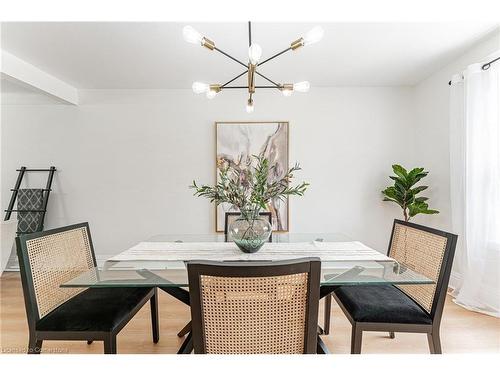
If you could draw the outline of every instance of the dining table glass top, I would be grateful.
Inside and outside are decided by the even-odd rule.
[[[173,260],[165,257],[129,257],[119,255],[105,262],[102,266],[84,270],[75,269],[65,270],[71,277],[60,287],[87,287],[91,288],[110,287],[188,287],[188,279],[186,262],[190,260],[187,255],[185,259]],[[356,249],[351,251],[355,256],[338,257],[334,260],[321,260],[321,286],[352,285],[389,285],[432,284],[433,281],[398,262],[381,254],[375,258],[371,257],[356,256]],[[317,234],[273,233],[270,247],[274,246],[287,248],[287,244],[294,248],[293,257],[300,255],[305,257],[309,255],[307,250],[297,251],[304,243],[304,249],[317,249],[313,256],[322,253],[322,248],[329,249],[329,243],[336,249],[352,246],[353,243],[363,245],[342,234],[326,233]],[[226,242],[225,234],[185,234],[183,235],[156,235],[136,246],[147,244],[154,249],[162,248],[163,244],[168,249],[176,244],[182,244],[183,248],[198,247],[205,244],[217,247],[216,243],[222,243]],[[266,253],[265,244],[259,256],[254,259],[251,254],[246,254],[245,261],[272,261],[283,260],[276,256],[276,250]],[[213,252],[207,248],[206,258],[212,260]],[[238,258],[228,258],[227,261],[241,260]],[[204,256],[198,256],[197,260],[204,260]]]

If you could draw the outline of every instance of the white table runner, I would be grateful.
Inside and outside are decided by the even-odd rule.
[[[200,260],[227,261],[242,260],[277,260],[292,259],[304,257],[319,257],[323,262],[332,261],[384,261],[392,259],[385,255],[357,241],[343,242],[325,242],[311,241],[313,242],[289,243],[266,243],[257,253],[249,254],[244,253],[232,242],[185,242],[181,243],[173,242],[142,242],[108,260],[113,261],[177,261]]]

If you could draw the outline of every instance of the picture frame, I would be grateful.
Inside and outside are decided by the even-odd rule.
[[[218,183],[218,166],[222,161],[237,165],[241,164],[243,168],[247,167],[253,156],[263,152],[273,165],[276,165],[276,171],[283,172],[289,168],[289,121],[234,121],[230,122],[215,122],[216,145],[215,152],[215,178]],[[289,232],[289,201],[288,196],[285,201],[276,200],[270,203],[266,210],[272,213],[272,224],[274,232]],[[237,212],[237,209],[227,204],[222,204],[215,207],[215,232],[220,233],[224,232],[225,212]]]

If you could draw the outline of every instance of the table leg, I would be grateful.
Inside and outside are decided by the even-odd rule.
[[[182,288],[178,287],[160,287],[160,289],[172,296],[178,300],[189,306],[190,305],[190,301],[189,292],[186,290]]]
[[[160,287],[160,289],[180,301],[189,306],[190,306],[190,302],[189,291],[179,287]],[[188,337],[184,341],[182,345],[179,349],[177,354],[188,354],[193,350],[191,327],[191,322],[189,322],[178,334],[179,337],[185,336],[188,332],[189,333]]]

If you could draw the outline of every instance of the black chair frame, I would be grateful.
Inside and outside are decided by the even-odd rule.
[[[388,252],[390,252],[394,234],[395,227],[397,224],[421,230],[443,237],[447,239],[440,271],[437,282],[430,314],[432,324],[387,323],[379,322],[374,323],[370,322],[358,322],[354,320],[337,296],[333,293],[335,299],[346,316],[352,325],[351,346],[351,354],[360,354],[362,343],[362,331],[369,331],[389,332],[391,338],[395,337],[394,332],[423,333],[427,334],[429,348],[431,354],[441,354],[442,350],[440,338],[440,327],[451,270],[458,236],[454,234],[431,228],[425,226],[396,219],[394,220]],[[410,296],[407,297],[413,300]]]
[[[230,262],[192,261],[187,263],[190,293],[190,301],[192,320],[192,330],[190,334],[192,342],[189,346],[189,350],[194,349],[195,353],[205,353],[205,347],[203,334],[202,309],[200,282],[200,275],[230,277],[261,277],[285,275],[299,273],[308,273],[308,282],[306,322],[304,341],[304,353],[309,354],[319,353],[324,354],[328,353],[326,347],[318,335],[318,309],[320,294],[320,283],[321,263],[319,258],[304,258],[293,260],[270,262]]]
[[[150,292],[120,321],[112,331],[42,331],[36,329],[36,324],[40,319],[36,297],[32,278],[27,275],[31,275],[31,268],[28,258],[26,241],[33,239],[74,229],[86,227],[94,266],[97,266],[95,255],[88,223],[81,223],[60,228],[23,235],[16,237],[16,246],[19,263],[21,278],[29,331],[29,335],[28,354],[40,354],[43,340],[56,340],[87,341],[88,345],[95,341],[104,341],[104,354],[116,354],[116,336],[121,330],[149,300],[151,307],[152,330],[153,342],[157,343],[159,338],[158,296],[156,288],[152,288]]]

